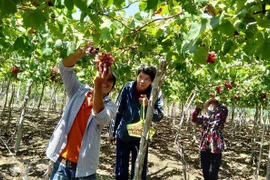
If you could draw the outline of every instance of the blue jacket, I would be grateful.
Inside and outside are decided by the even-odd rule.
[[[118,96],[116,103],[117,107],[118,105],[118,110],[116,115],[114,127],[113,136],[115,136],[115,135],[122,140],[128,143],[137,142],[141,140],[138,138],[129,136],[128,133],[126,126],[128,124],[134,123],[139,121],[140,120],[140,116],[141,106],[138,99],[135,94],[136,83],[138,83],[136,81],[132,81],[125,84],[122,89]],[[153,118],[152,121],[154,122],[158,122],[162,119],[164,115],[163,108],[163,104],[162,93],[160,92],[154,106],[153,114]],[[148,99],[150,98],[151,90],[152,90],[152,86],[151,84],[147,90],[146,89],[146,94]]]

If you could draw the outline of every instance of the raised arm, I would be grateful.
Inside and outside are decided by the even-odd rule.
[[[196,107],[193,113],[192,114],[192,122],[193,122],[199,125],[202,125],[204,117],[203,116],[199,116],[199,115],[201,112],[201,108],[197,106]]]
[[[73,70],[73,67],[77,62],[80,59],[85,55],[86,55],[86,51],[87,49],[90,53],[87,54],[94,54],[98,51],[95,50],[97,49],[93,47],[91,43],[88,43],[88,44],[84,46],[84,48],[76,50],[73,54],[71,54],[60,62],[59,65],[60,72],[63,83],[67,92],[68,97],[72,97],[76,92],[80,86],[81,84],[77,79],[77,78]]]
[[[63,60],[63,65],[67,67],[71,67],[75,65],[79,59],[81,59],[85,54],[86,56],[85,51],[82,50],[84,49],[79,49],[77,50],[72,54],[71,54]]]
[[[204,110],[207,111],[209,106],[212,102],[217,101],[215,98],[216,97],[211,97],[210,99],[205,102],[203,106],[204,106]]]

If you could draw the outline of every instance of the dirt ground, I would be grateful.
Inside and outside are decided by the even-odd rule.
[[[1,124],[0,149],[0,180],[7,180],[26,179],[33,180],[46,179],[46,172],[49,166],[49,161],[45,155],[45,150],[47,143],[54,128],[60,117],[60,113],[42,112],[38,118],[28,115],[35,113],[27,112],[24,123],[24,133],[19,152],[15,155],[13,151],[13,147],[16,139],[16,123],[18,117],[14,117],[12,123],[12,128],[6,133],[4,133],[5,119]],[[148,175],[148,179],[159,180],[178,180],[183,179],[183,168],[181,158],[174,143],[176,129],[172,122],[172,118],[166,118],[155,126],[157,133],[150,144],[149,152]],[[244,180],[255,179],[254,173],[257,165],[259,150],[259,141],[255,147],[256,151],[254,160],[250,164],[252,136],[251,127],[247,128],[243,126],[240,130],[231,127],[228,123],[226,129],[227,150],[223,154],[223,162],[220,172],[219,179],[234,180]],[[200,128],[196,127],[192,124],[184,124],[180,134],[179,141],[183,148],[187,172],[188,179],[193,180],[203,179],[200,167],[199,151],[198,147],[199,143]],[[109,180],[113,178],[113,172],[115,160],[115,146],[108,143],[107,139],[108,137],[107,130],[105,127],[102,136],[102,142],[100,160],[100,164],[97,173],[99,179]],[[258,179],[265,179],[267,163],[268,147],[268,143],[265,143],[262,159],[260,166],[260,175]],[[265,140],[269,140],[269,134],[268,133]],[[13,114],[19,114],[19,112],[13,112]]]

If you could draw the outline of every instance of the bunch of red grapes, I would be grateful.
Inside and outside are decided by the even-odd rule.
[[[225,86],[227,90],[231,90],[233,88],[234,84],[234,82],[230,82],[226,81],[224,84],[224,86]]]
[[[110,53],[106,53],[104,52],[100,54],[99,53],[98,57],[97,57],[99,62],[106,64],[107,67],[111,66],[114,61],[113,55],[112,57]]]
[[[11,68],[11,72],[13,76],[17,77],[17,75],[20,71],[20,68],[16,66],[14,66]]]
[[[214,51],[210,51],[212,52],[209,52],[207,57],[206,58],[206,62],[209,63],[213,64],[216,60],[217,59],[216,54]]]
[[[264,100],[267,98],[267,94],[266,93],[262,93],[261,95],[261,99]]]
[[[61,82],[61,78],[59,73],[59,69],[56,67],[52,67],[51,70],[50,78],[52,82]]]
[[[220,94],[223,89],[222,86],[218,85],[220,86],[216,86],[216,88],[215,88],[217,93]]]

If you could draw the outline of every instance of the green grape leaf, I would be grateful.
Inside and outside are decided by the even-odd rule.
[[[14,45],[14,49],[16,50],[25,48],[26,40],[26,39],[22,37],[18,37],[15,42]]]
[[[34,11],[28,11],[24,13],[23,18],[24,24],[26,27],[30,27],[34,29],[38,29],[41,26],[45,24],[45,16],[43,12],[39,9],[35,9]]]
[[[233,25],[228,21],[226,21],[219,26],[219,31],[222,33],[227,35],[231,37],[232,36],[234,35],[235,29]]]
[[[102,28],[101,30],[101,34],[100,38],[106,40],[110,40],[111,38],[110,32],[109,28],[105,27],[107,28]]]
[[[256,20],[259,26],[263,27],[264,28],[270,28],[270,20],[266,20],[258,18]]]
[[[195,63],[200,64],[206,64],[206,58],[208,54],[208,51],[203,47],[199,47],[194,54],[193,59]]]
[[[72,0],[65,0],[64,5],[65,3],[65,5],[69,10],[73,10],[74,8],[74,1]]]
[[[191,24],[190,29],[188,33],[188,38],[186,39],[190,40],[194,40],[199,36],[201,29],[201,24],[200,24],[196,22],[195,22]]]
[[[44,48],[43,50],[42,48],[43,55],[46,56],[51,56],[53,52],[54,51],[50,48]]]
[[[1,3],[0,8],[0,14],[5,15],[9,14],[13,14],[17,12],[17,10],[15,2],[12,0],[0,0],[0,5]]]

